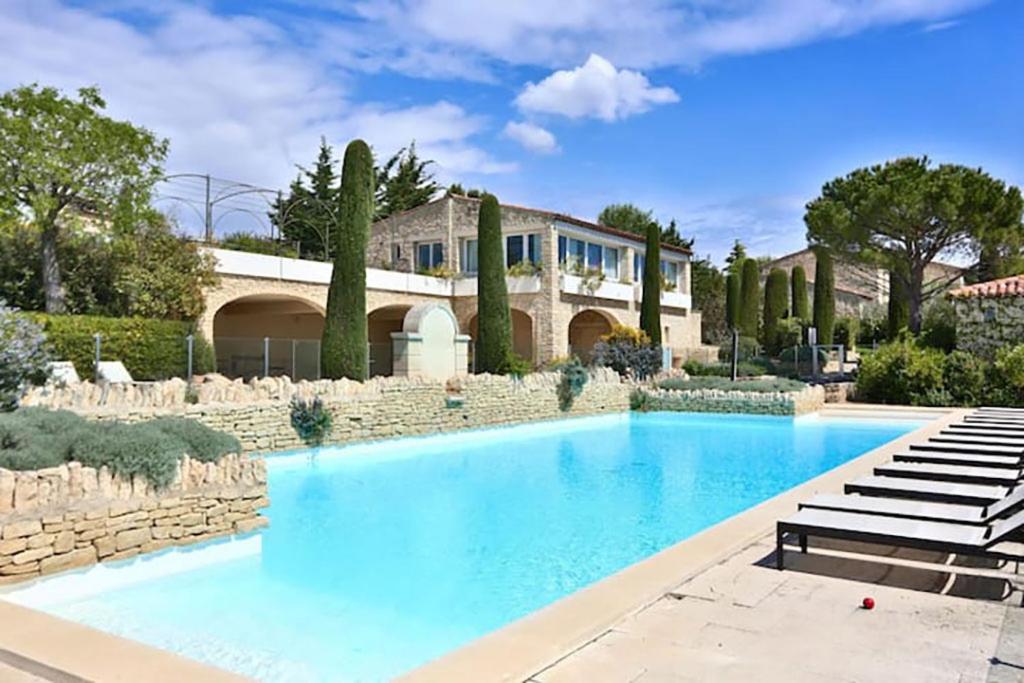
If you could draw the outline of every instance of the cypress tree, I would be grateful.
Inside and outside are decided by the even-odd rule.
[[[910,322],[910,308],[909,293],[905,281],[899,277],[898,271],[890,270],[889,275],[889,294],[887,328],[887,335],[890,340],[895,339],[899,334],[901,330],[909,328]]]
[[[831,345],[834,339],[834,328],[835,310],[833,261],[830,253],[824,248],[815,249],[816,261],[813,309],[813,323],[817,330],[818,344]]]
[[[760,300],[759,268],[755,259],[749,258],[744,260],[741,271],[741,286],[739,326],[741,336],[757,339],[758,331]]]
[[[475,353],[477,372],[502,373],[512,352],[512,340],[511,317],[508,299],[502,238],[500,206],[497,199],[492,194],[484,194],[480,206],[478,221],[478,330]]]
[[[648,224],[646,232],[646,246],[640,319],[640,326],[650,338],[652,346],[661,347],[660,303],[661,283],[660,258],[660,229],[657,223],[652,221]]]
[[[807,287],[806,272],[802,266],[795,266],[791,273],[791,291],[792,303],[791,316],[803,322],[810,320],[811,316]]]
[[[729,272],[726,281],[726,320],[728,329],[730,333],[739,327],[740,303],[741,295],[740,280],[740,276],[738,272]]]
[[[785,316],[788,306],[788,280],[786,272],[780,268],[773,268],[766,279],[763,315],[763,344],[772,354],[779,351],[778,329],[779,321]]]
[[[321,346],[321,362],[322,374],[325,378],[336,379],[344,377],[360,381],[366,379],[368,358],[368,340],[366,306],[366,253],[374,205],[375,182],[372,152],[365,142],[357,139],[349,143],[345,151],[339,196],[337,228],[333,235],[335,244],[333,269],[328,294],[327,307]]]

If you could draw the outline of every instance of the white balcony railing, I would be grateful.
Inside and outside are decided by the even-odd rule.
[[[583,277],[564,273],[560,277],[560,288],[562,292],[605,299],[623,301],[630,301],[633,295],[633,286],[627,283],[604,281],[594,283],[595,286],[590,287]]]

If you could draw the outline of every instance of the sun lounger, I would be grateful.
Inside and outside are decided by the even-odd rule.
[[[933,451],[912,451],[908,452],[895,454],[892,459],[897,462],[924,462],[940,464],[1007,468],[1012,469],[1021,468],[1024,463],[1024,459],[1012,456],[1006,456]]]
[[[1013,426],[1019,428],[1024,424],[1024,419],[1005,415],[972,415],[964,417],[964,422],[969,424],[984,425],[998,425]]]
[[[877,476],[866,476],[845,484],[844,493],[865,495],[971,505],[989,505],[1004,499],[1008,494],[1011,487],[1003,486],[955,483],[951,482],[895,477]]]
[[[982,406],[976,410],[976,413],[987,414],[997,413],[998,414],[1007,414],[1024,416],[1024,408],[1005,407],[993,406]]]
[[[1024,456],[1024,446],[1000,446],[980,444],[969,444],[929,441],[921,442],[910,445],[910,450],[924,450],[948,452],[961,452],[975,454],[1002,455],[1020,457]]]
[[[1005,436],[1024,440],[1024,427],[1018,428],[995,429],[986,426],[958,423],[950,426],[942,430],[943,434],[973,435],[986,436],[1001,437]]]
[[[895,462],[875,467],[874,472],[875,476],[897,477],[978,484],[984,484],[1014,486],[1021,477],[1022,473],[1020,469],[998,468],[910,462]]]
[[[1012,422],[979,422],[965,421],[954,426],[962,429],[981,430],[995,434],[1004,433],[1011,433],[1024,430],[1024,423]]]
[[[929,442],[964,444],[986,445],[1024,448],[1024,437],[1017,437],[1010,435],[1000,435],[988,433],[969,433],[951,432],[944,430],[939,434],[930,437]]]
[[[797,509],[807,508],[836,510],[866,514],[877,514],[923,520],[970,524],[986,524],[1008,513],[1015,513],[1024,506],[1024,486],[1019,486],[1002,499],[988,506],[941,503],[871,496],[828,494],[819,494],[810,500],[800,504]]]
[[[951,523],[924,521],[870,514],[865,514],[816,509],[805,509],[777,523],[776,562],[778,570],[784,568],[783,540],[786,533],[797,533],[802,553],[807,551],[808,537],[821,537],[888,545],[954,554],[987,557],[1018,562],[1024,559],[1024,547],[1017,543],[1002,544],[1024,525],[1024,511],[987,525],[978,526]]]

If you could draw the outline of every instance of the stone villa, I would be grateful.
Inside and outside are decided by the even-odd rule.
[[[950,292],[948,296],[954,303],[956,313],[957,339],[957,348],[991,359],[999,348],[1014,346],[1024,340],[1024,274],[962,287]]]
[[[537,366],[573,353],[587,360],[595,343],[617,323],[638,326],[645,247],[643,237],[550,211],[503,205],[502,219],[515,352]],[[439,308],[450,321],[454,370],[470,367],[477,315],[476,274],[476,235],[479,199],[448,195],[373,224],[368,252],[367,293],[371,375],[418,374],[408,363],[410,346],[419,343],[425,313],[431,312],[438,324],[443,322]],[[303,379],[319,375],[319,340],[322,332],[331,264],[212,248],[221,282],[206,292],[207,309],[199,324],[203,333],[215,343],[219,371],[233,377],[280,373]],[[663,345],[675,364],[701,352],[699,313],[692,310],[690,291],[690,252],[683,247],[661,245]]]

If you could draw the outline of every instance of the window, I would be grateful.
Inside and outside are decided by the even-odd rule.
[[[567,252],[567,237],[560,235],[558,238],[558,264],[565,264],[566,260]]]
[[[671,287],[676,287],[678,284],[678,263],[673,261],[667,261],[661,260],[661,271],[664,278]]]
[[[643,255],[635,252],[634,257],[634,282],[642,282],[645,263],[645,259]]]
[[[587,267],[591,269],[602,270],[602,255],[603,247],[599,244],[587,243]]]
[[[506,238],[506,266],[509,267],[521,263],[524,259],[524,242],[523,235],[511,235]]]
[[[537,234],[530,234],[528,237],[528,259],[535,265],[542,263],[541,252],[541,235]]]
[[[617,280],[619,276],[619,257],[618,248],[604,247],[604,273],[606,278],[610,279]]]
[[[462,264],[462,272],[467,273],[478,273],[478,243],[476,239],[464,239],[461,262]]]
[[[430,243],[421,243],[417,244],[417,250],[416,254],[417,260],[416,264],[417,270],[428,270],[443,265],[443,248],[441,242],[434,242]]]
[[[401,260],[401,244],[391,244],[391,262],[392,266],[397,265]]]

